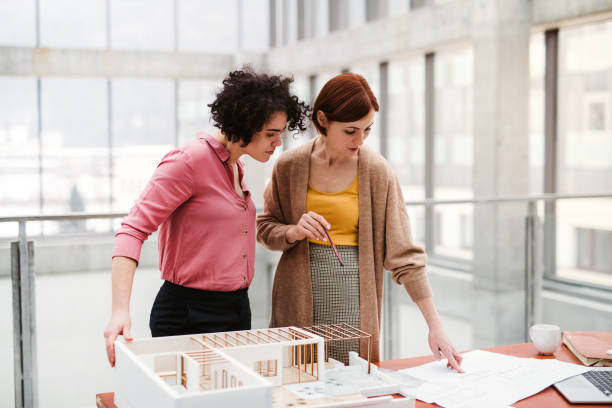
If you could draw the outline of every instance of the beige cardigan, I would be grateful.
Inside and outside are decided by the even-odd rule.
[[[414,302],[432,296],[425,270],[426,255],[422,249],[414,244],[409,221],[399,183],[385,159],[364,145],[360,150],[358,161],[359,191],[359,237],[360,311],[361,330],[372,334],[372,361],[379,361],[383,281],[383,268],[392,272],[392,277],[395,282],[404,286]],[[285,232],[292,225],[297,224],[305,209],[310,166],[310,158],[314,144],[314,140],[282,154],[275,164],[272,177],[264,193],[264,212],[257,217],[257,240],[271,250],[283,250],[275,275],[272,296],[271,327],[296,326],[309,326],[313,324],[313,306],[308,243],[306,239],[289,245],[285,238]],[[367,341],[361,341],[360,354],[367,358]]]

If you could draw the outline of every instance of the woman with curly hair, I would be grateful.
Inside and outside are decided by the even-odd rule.
[[[260,162],[267,162],[281,142],[282,130],[304,130],[309,108],[289,91],[293,78],[257,73],[247,67],[230,73],[223,81],[223,88],[217,93],[215,101],[209,105],[215,125],[219,130],[215,135],[200,134],[196,140],[168,153],[162,160],[117,233],[112,264],[112,315],[104,333],[108,359],[112,366],[115,361],[114,342],[119,334],[129,341],[131,326],[129,303],[133,279],[144,240],[159,227],[159,247],[161,276],[164,281],[153,304],[149,325],[153,337],[250,329],[251,313],[247,291],[254,274],[255,250],[255,206],[244,180],[244,165],[239,158],[245,154]]]
[[[372,127],[379,104],[363,76],[352,73],[344,73],[329,80],[323,87],[313,105],[312,120],[319,135],[311,141],[284,154],[276,161],[271,180],[264,194],[264,213],[257,216],[258,240],[269,249],[283,251],[274,278],[271,327],[291,325],[304,326],[346,323],[372,334],[372,350],[367,349],[367,341],[332,342],[328,351],[331,357],[346,362],[350,351],[358,351],[363,357],[370,356],[376,362],[379,358],[379,343],[382,311],[383,269],[390,271],[395,282],[403,285],[422,313],[429,327],[429,344],[436,357],[446,356],[449,366],[460,372],[461,358],[446,335],[432,299],[431,291],[425,271],[426,255],[414,242],[399,183],[385,159],[364,145]]]

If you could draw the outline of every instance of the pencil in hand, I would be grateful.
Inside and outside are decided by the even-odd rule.
[[[341,257],[329,234],[327,230],[327,229],[324,228],[325,233],[330,243],[341,266],[343,266],[343,262]]]

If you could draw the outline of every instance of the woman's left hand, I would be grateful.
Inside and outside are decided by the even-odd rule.
[[[436,359],[439,360],[443,357],[447,358],[447,367],[455,370],[460,373],[465,372],[461,369],[460,365],[463,358],[455,349],[441,326],[430,328],[428,339],[429,345]]]

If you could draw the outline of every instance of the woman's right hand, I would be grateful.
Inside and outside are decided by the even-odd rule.
[[[308,213],[303,214],[297,224],[292,226],[286,231],[285,236],[287,242],[291,243],[308,238],[321,241],[327,241],[326,230],[330,229],[330,224],[326,221],[324,217],[310,210]]]
[[[119,335],[123,335],[124,339],[129,342],[133,340],[131,336],[131,322],[129,312],[117,311],[118,312],[113,312],[110,320],[104,332],[106,347],[107,357],[111,366],[114,367],[115,363],[115,353],[114,342]]]

